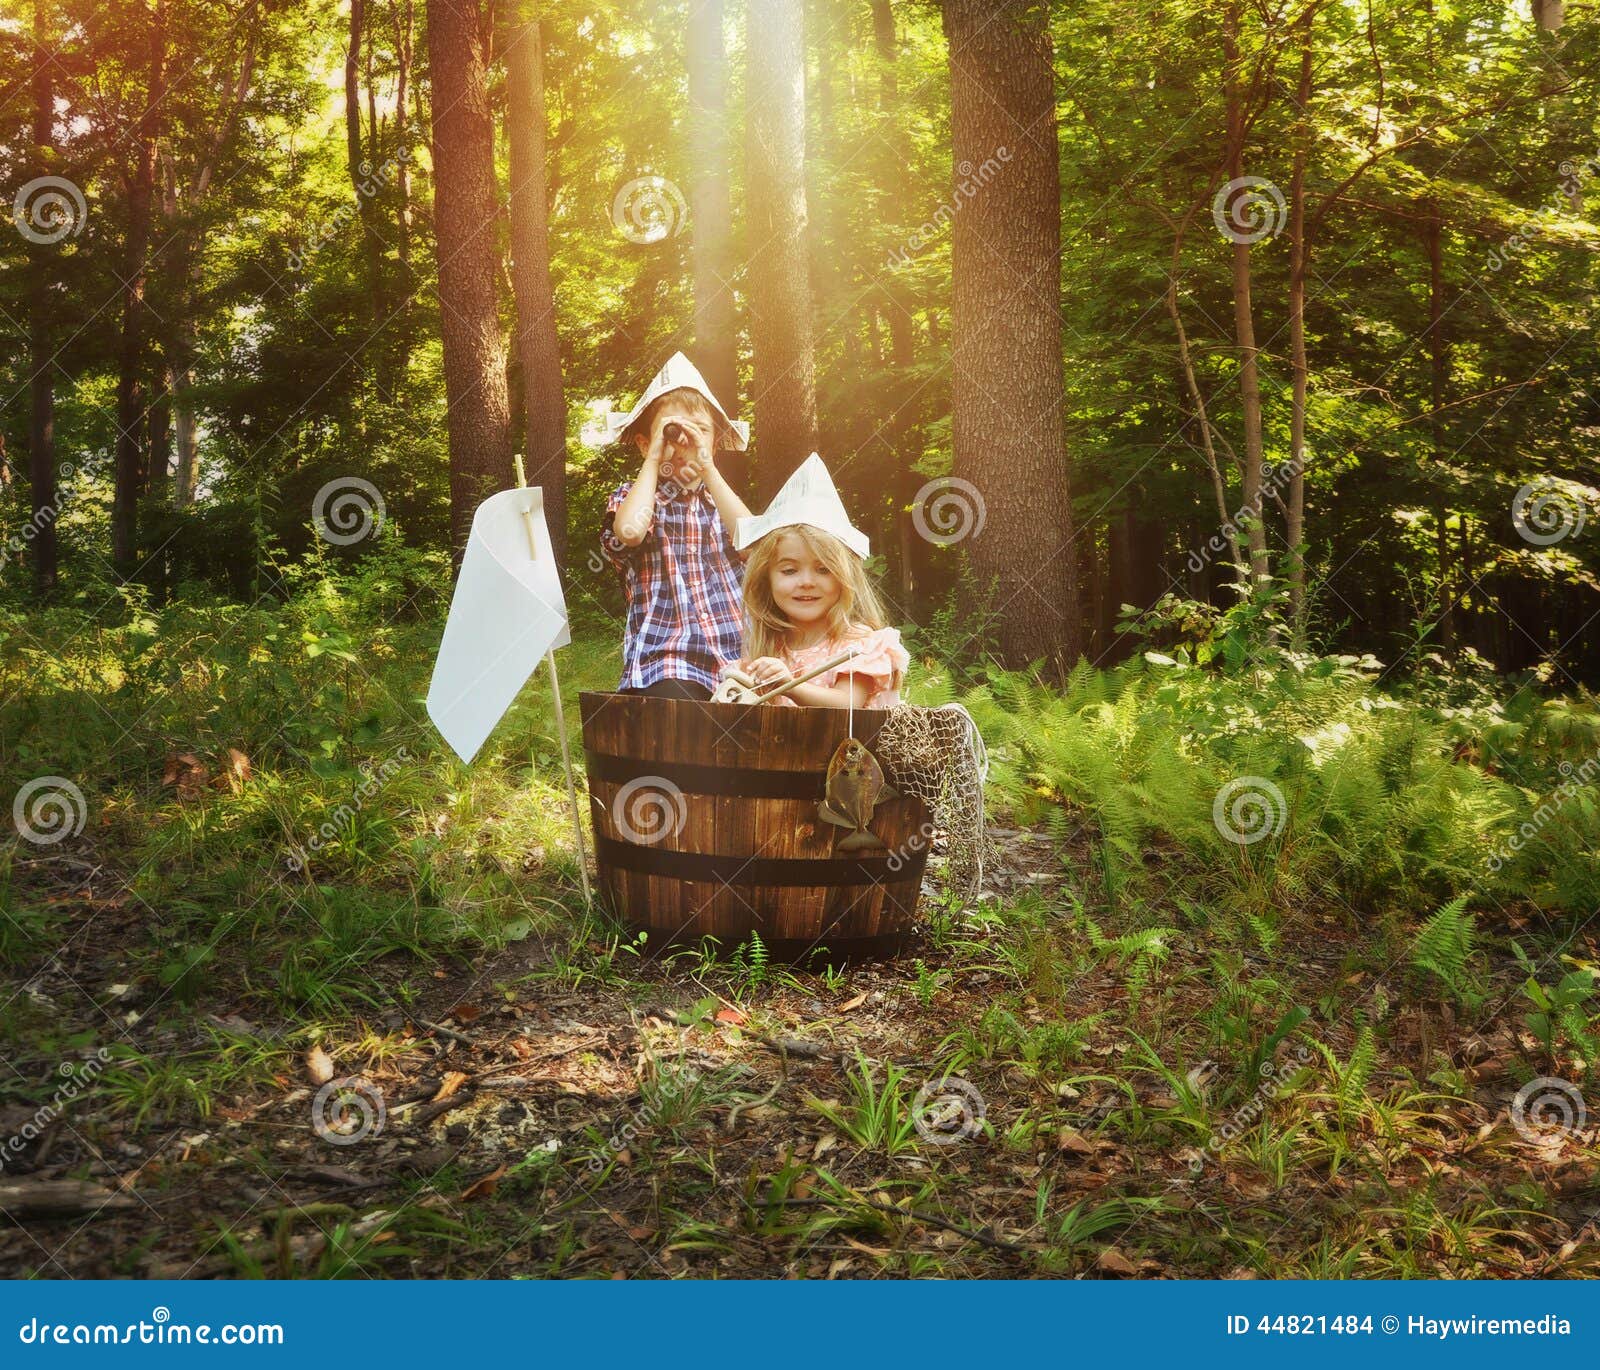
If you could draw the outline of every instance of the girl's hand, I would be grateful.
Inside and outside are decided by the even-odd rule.
[[[746,674],[762,689],[787,683],[795,677],[792,669],[780,659],[768,656],[741,663]]]

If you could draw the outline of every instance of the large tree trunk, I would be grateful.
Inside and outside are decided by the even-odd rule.
[[[118,348],[117,429],[112,520],[112,560],[117,574],[126,579],[135,572],[138,552],[137,506],[144,489],[143,453],[142,386],[145,321],[145,284],[156,168],[158,112],[164,95],[165,33],[165,6],[158,2],[151,19],[148,42],[146,103],[136,124],[133,167],[127,181],[127,222],[123,271],[121,335]]]
[[[1255,590],[1262,592],[1271,578],[1263,507],[1262,472],[1264,451],[1262,409],[1259,380],[1259,348],[1255,334],[1251,299],[1252,271],[1250,234],[1232,233],[1232,277],[1236,341],[1240,361],[1239,384],[1243,427],[1242,508],[1246,516],[1246,536]],[[1241,0],[1230,0],[1224,15],[1223,31],[1226,95],[1226,142],[1230,182],[1241,182],[1245,176],[1244,147],[1248,133],[1249,97],[1240,42]]]
[[[29,460],[33,537],[30,543],[35,587],[42,598],[56,588],[58,553],[56,525],[57,479],[53,422],[53,365],[51,347],[51,289],[56,248],[53,244],[35,244],[31,252],[31,277],[29,286],[30,400]],[[54,145],[53,59],[46,39],[45,0],[33,0],[33,137],[36,175],[46,175]]]
[[[526,438],[526,460],[529,483],[542,487],[544,508],[558,562],[565,567],[567,539],[566,490],[566,411],[549,260],[545,171],[546,136],[541,37],[532,5],[526,5],[507,46],[508,114],[512,280],[518,327]]]
[[[943,20],[950,53],[952,161],[980,166],[1004,148],[1007,156],[999,183],[981,187],[953,218],[953,436],[956,476],[971,483],[986,512],[986,523],[964,542],[981,585],[995,584],[996,639],[1005,664],[1019,667],[1041,656],[1063,673],[1081,653],[1081,631],[1068,474],[1064,447],[1062,345],[1059,320],[1060,194],[1052,55],[1046,9],[1038,0],[944,0]]]
[[[747,39],[748,63],[747,170],[750,253],[749,266],[758,493],[764,503],[818,444],[810,286],[806,245],[807,211],[804,177],[804,56],[801,0],[750,0]]]
[[[910,372],[915,362],[915,296],[897,269],[886,272],[887,313],[895,375],[892,393],[895,408],[886,433],[893,464],[894,530],[898,551],[901,604],[911,605],[924,569],[918,549],[926,550],[927,544],[917,537],[911,510],[922,479],[913,469],[914,455],[905,444],[912,420],[910,405],[915,393]],[[889,0],[869,0],[879,69],[878,107],[884,133],[881,184],[891,190],[891,203],[912,204],[908,180],[912,162],[898,82],[898,47],[895,19]]]
[[[1290,184],[1288,316],[1292,380],[1289,482],[1285,515],[1290,613],[1294,638],[1297,644],[1303,639],[1306,580],[1304,555],[1305,463],[1305,432],[1309,377],[1304,321],[1308,248],[1305,222],[1305,174],[1311,134],[1309,112],[1313,78],[1313,27],[1316,5],[1308,6],[1301,20],[1299,81],[1296,94],[1297,106],[1296,143]]]
[[[1447,652],[1455,648],[1454,565],[1448,538],[1448,501],[1444,485],[1446,456],[1442,412],[1446,403],[1450,363],[1443,323],[1446,311],[1441,217],[1437,202],[1429,202],[1429,217],[1421,228],[1429,259],[1429,314],[1430,400],[1429,423],[1431,456],[1434,473],[1433,500],[1440,614],[1438,622],[1440,647]]]
[[[414,0],[404,0],[399,7],[399,23],[396,46],[396,130],[397,254],[402,270],[401,297],[403,302],[410,297],[410,265],[411,195],[410,166],[412,147],[410,115],[407,104],[413,54]]]
[[[694,288],[695,361],[716,396],[731,415],[738,415],[737,330],[732,283],[735,267],[732,246],[727,109],[727,73],[723,28],[724,7],[720,0],[699,0],[690,7],[686,38],[689,103],[688,143],[692,171],[689,191]]]
[[[475,508],[486,495],[511,484],[509,408],[505,374],[505,352],[497,316],[496,282],[499,268],[493,122],[486,85],[485,35],[477,0],[428,0],[428,46],[432,84],[432,147],[439,292],[450,454],[452,543],[457,561],[464,550]]]
[[[349,0],[350,14],[344,69],[347,166],[362,234],[370,314],[375,326],[383,324],[385,313],[382,271],[382,249],[373,221],[376,208],[374,186],[381,181],[375,99],[371,78],[370,29],[365,0]],[[362,138],[360,60],[364,33],[368,39],[369,150],[364,156]],[[378,371],[384,371],[382,358],[387,349],[380,347]]]

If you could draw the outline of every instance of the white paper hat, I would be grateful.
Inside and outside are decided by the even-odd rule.
[[[852,525],[825,464],[817,453],[812,453],[788,479],[763,514],[737,520],[735,547],[741,551],[774,530],[795,525],[806,525],[833,535],[864,560],[869,554],[869,538]]]
[[[692,389],[701,394],[732,430],[733,450],[743,451],[747,447],[749,431],[748,423],[731,419],[709,388],[696,366],[681,351],[675,353],[657,373],[631,410],[625,414],[609,413],[606,419],[606,427],[611,440],[615,441],[633,423],[657,397],[670,391],[683,388]]]

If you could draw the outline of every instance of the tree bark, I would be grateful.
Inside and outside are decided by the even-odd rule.
[[[1429,311],[1430,401],[1429,424],[1432,465],[1434,469],[1433,502],[1436,542],[1439,605],[1439,639],[1442,650],[1451,651],[1455,647],[1454,568],[1448,537],[1448,504],[1443,485],[1446,455],[1442,412],[1446,404],[1450,363],[1444,330],[1445,298],[1441,216],[1436,202],[1430,202],[1431,215],[1422,230],[1429,261]]]
[[[33,535],[30,544],[35,589],[42,600],[55,590],[58,575],[57,504],[57,470],[54,439],[54,398],[50,293],[54,278],[55,244],[33,244],[30,253],[31,278],[28,291],[30,406],[29,457]],[[48,174],[54,151],[54,114],[53,61],[46,35],[45,0],[34,0],[32,69],[34,175]]]
[[[688,144],[692,175],[689,188],[695,312],[694,317],[695,360],[711,389],[731,416],[738,416],[737,331],[732,284],[735,267],[732,247],[729,136],[727,124],[727,72],[723,30],[724,10],[721,0],[698,0],[691,5],[685,41],[689,100]]]
[[[1285,509],[1285,534],[1287,546],[1287,573],[1292,631],[1295,643],[1303,642],[1306,581],[1304,553],[1305,469],[1305,434],[1309,373],[1304,323],[1308,253],[1305,219],[1305,175],[1311,136],[1309,110],[1313,79],[1313,27],[1316,5],[1309,4],[1300,22],[1300,62],[1298,83],[1296,143],[1290,182],[1288,316],[1292,381],[1289,484]]]
[[[396,126],[397,254],[403,272],[402,300],[410,297],[410,256],[411,204],[410,163],[412,149],[411,126],[407,103],[413,54],[414,0],[402,0],[396,47],[397,72],[396,81]]]
[[[544,509],[558,563],[565,568],[567,541],[566,478],[566,414],[547,234],[546,127],[541,37],[531,6],[526,4],[511,32],[506,51],[508,88],[507,123],[509,148],[512,281],[518,326],[525,425],[526,465],[529,482],[542,488]]]
[[[505,378],[505,350],[498,324],[496,286],[500,258],[495,242],[498,219],[493,120],[487,93],[485,39],[478,0],[428,0],[428,46],[432,86],[432,157],[434,172],[434,208],[451,476],[451,519],[453,551],[459,565],[477,504],[488,494],[511,485],[508,393]]]
[[[818,443],[811,295],[806,244],[807,210],[804,176],[804,54],[801,0],[749,0],[747,34],[747,197],[750,241],[749,286],[754,367],[754,406],[757,441],[756,490],[765,503]]]
[[[118,348],[117,429],[112,518],[112,560],[116,573],[125,579],[134,575],[138,553],[137,503],[144,490],[142,388],[145,318],[145,284],[156,167],[158,112],[164,93],[165,41],[165,6],[159,0],[151,18],[148,37],[146,102],[135,126],[134,162],[127,183],[127,220],[123,272],[121,335]]]
[[[1041,657],[1062,675],[1080,655],[1082,640],[1069,483],[1064,443],[1062,338],[1059,320],[1060,192],[1053,64],[1046,7],[1038,0],[943,0],[943,23],[949,46],[953,162],[979,166],[1005,148],[1004,186],[986,186],[966,201],[952,220],[953,439],[956,477],[971,483],[987,514],[983,527],[963,542],[983,590],[994,584],[995,639],[1005,665],[1020,666]]]
[[[1264,448],[1259,373],[1259,349],[1255,334],[1251,298],[1252,278],[1251,245],[1244,234],[1234,234],[1232,244],[1232,276],[1236,340],[1240,364],[1239,383],[1243,426],[1242,505],[1246,518],[1246,537],[1254,586],[1258,594],[1266,589],[1271,579],[1264,520],[1262,478]],[[1223,38],[1226,73],[1226,139],[1229,181],[1238,182],[1245,176],[1244,148],[1249,111],[1243,55],[1240,48],[1241,0],[1230,0],[1224,13]]]

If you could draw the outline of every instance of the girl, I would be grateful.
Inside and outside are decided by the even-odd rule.
[[[867,538],[851,526],[821,458],[814,454],[799,468],[760,519],[739,519],[736,545],[741,551],[754,544],[745,567],[744,594],[745,624],[744,657],[735,665],[762,688],[788,681],[854,648],[856,657],[800,685],[775,703],[819,707],[887,709],[897,704],[909,660],[897,629],[890,626],[864,568]]]

